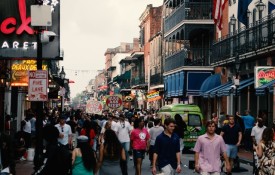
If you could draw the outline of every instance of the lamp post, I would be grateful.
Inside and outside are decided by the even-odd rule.
[[[236,22],[237,21],[234,15],[234,13],[230,18],[230,22],[233,27],[232,30],[233,34],[235,32],[235,28]]]
[[[258,8],[259,14],[259,20],[263,19],[262,18],[262,11],[264,10],[265,6],[265,4],[261,1],[263,0],[260,0],[256,5],[257,10]]]
[[[246,28],[249,28],[249,21],[251,13],[249,9],[247,11],[247,24]]]
[[[237,54],[235,58],[235,67],[236,73],[234,81],[235,89],[235,114],[238,110],[238,88],[240,84],[240,79],[239,74],[240,64],[239,55]]]
[[[62,88],[60,96],[61,96],[61,115],[64,110],[64,97],[65,93],[64,88],[64,82],[66,74],[64,71],[64,67],[62,65],[62,69],[60,73],[59,74],[62,81]]]

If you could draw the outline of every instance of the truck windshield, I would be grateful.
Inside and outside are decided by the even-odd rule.
[[[195,114],[189,114],[188,117],[188,125],[191,126],[196,126],[194,127],[198,126],[201,126],[201,120],[199,115]]]

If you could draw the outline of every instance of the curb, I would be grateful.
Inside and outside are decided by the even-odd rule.
[[[240,163],[246,164],[250,164],[248,165],[253,166],[253,159],[252,161],[248,159],[242,158],[240,157],[239,159]]]

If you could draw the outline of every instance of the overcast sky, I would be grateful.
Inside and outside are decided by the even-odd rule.
[[[120,45],[121,42],[133,42],[133,38],[139,37],[139,25],[140,23],[139,18],[148,4],[152,4],[155,8],[163,4],[163,0],[77,0],[65,0],[60,2],[61,4],[61,30],[60,34],[61,44],[61,48],[64,49],[64,59],[61,63],[65,70],[67,78],[76,82],[74,84],[70,84],[71,92],[71,97],[75,97],[76,94],[84,90],[90,79],[94,78],[97,74],[97,70],[104,69],[105,59],[104,54],[107,48],[114,48]]]

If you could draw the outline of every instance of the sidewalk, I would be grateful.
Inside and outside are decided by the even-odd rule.
[[[253,161],[253,154],[252,152],[248,152],[243,149],[240,149],[238,153],[238,154],[240,161],[240,162],[252,165]]]

